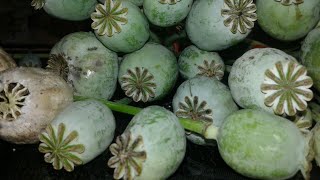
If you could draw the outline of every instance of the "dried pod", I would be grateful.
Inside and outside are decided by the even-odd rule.
[[[1,47],[0,50],[0,72],[4,71],[4,70],[16,67],[16,63],[15,62],[11,57],[10,55],[5,52]]]
[[[58,113],[73,101],[73,95],[72,90],[64,80],[60,77],[51,72],[48,72],[39,68],[29,68],[21,67],[2,72],[0,76],[0,137],[5,140],[13,143],[24,144],[35,143],[39,141],[38,136],[41,131],[49,124]]]
[[[229,77],[229,84],[233,98],[234,98],[238,105],[244,108],[261,109],[269,112],[273,112],[278,115],[284,115],[293,116],[298,112],[306,110],[307,106],[307,102],[313,98],[313,93],[310,89],[313,84],[313,80],[308,76],[306,68],[301,65],[291,56],[279,50],[270,48],[265,48],[263,49],[254,49],[247,52],[241,57],[237,59],[232,68]]]

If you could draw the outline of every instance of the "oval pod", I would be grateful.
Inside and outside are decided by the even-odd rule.
[[[127,179],[134,179],[138,180],[143,179],[165,179],[175,172],[175,171],[181,163],[184,157],[186,149],[186,142],[184,129],[179,122],[178,118],[171,112],[162,107],[156,106],[151,106],[144,109],[136,115],[133,118],[122,135],[117,137],[116,142],[110,145],[110,150],[113,155],[108,162],[108,167],[115,168],[114,173],[114,178],[118,179],[122,178]]]
[[[106,150],[114,137],[115,125],[115,119],[110,109],[98,101],[90,100],[80,101],[73,103],[56,116],[56,117],[47,127],[45,131],[41,133],[39,137],[41,142],[39,146],[39,151],[45,154],[45,162],[53,164],[54,169],[59,170],[63,168],[67,171],[74,171],[74,166],[85,164],[92,160]]]
[[[300,169],[305,179],[309,179],[310,178],[309,174],[312,167],[311,162],[313,158],[313,154],[311,149],[312,141],[312,132],[305,136],[302,134],[295,124],[288,120],[278,116],[262,111],[246,109],[244,110],[240,110],[227,117],[219,130],[217,140],[220,153],[225,162],[237,172],[247,177],[259,179],[285,179],[293,177]]]

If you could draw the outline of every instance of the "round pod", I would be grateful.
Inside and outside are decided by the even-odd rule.
[[[227,117],[219,129],[217,139],[219,151],[221,156],[228,165],[237,172],[245,176],[256,179],[287,179],[294,176],[300,169],[305,179],[309,179],[309,174],[312,168],[311,163],[313,158],[312,147],[311,133],[303,135],[294,123],[281,117],[262,111],[246,109],[235,112]]]
[[[301,57],[302,63],[308,70],[309,76],[313,79],[314,83],[314,87],[319,91],[320,91],[320,57],[320,29],[316,28],[308,33],[307,37],[305,38],[301,47],[302,55]]]
[[[84,20],[89,18],[91,13],[93,12],[96,4],[97,4],[97,0],[67,0],[69,1],[61,0],[32,0],[31,4],[36,10],[39,9],[43,8],[49,15],[62,19],[66,20],[77,21]]]
[[[115,168],[113,177],[116,179],[134,179],[138,180],[145,179],[165,179],[175,172],[181,163],[185,155],[186,149],[186,141],[184,129],[179,122],[178,118],[171,112],[162,107],[156,106],[151,106],[144,109],[136,115],[133,118],[122,135],[117,137],[115,143],[111,144],[109,148],[113,156],[108,160],[108,167]]]
[[[127,96],[131,97],[136,102],[140,101],[147,102],[158,100],[162,98],[170,92],[174,86],[176,81],[178,77],[178,66],[176,58],[172,52],[163,46],[156,43],[148,42],[143,48],[130,54],[125,55],[120,66],[118,79],[121,86]]]
[[[49,72],[39,68],[28,68],[22,67],[5,71],[0,74],[0,138],[7,141],[18,144],[29,144],[39,142],[38,136],[43,129],[52,121],[57,114],[73,101],[73,94],[72,90],[62,78],[51,72]]]
[[[142,12],[139,7],[129,1],[125,0],[106,0],[104,4],[98,4],[96,7],[96,11],[92,13],[91,18],[94,22],[90,25],[95,31],[96,37],[108,48],[113,51],[118,52],[129,53],[137,50],[141,48],[146,43],[149,38],[149,24],[146,18]]]
[[[15,62],[9,54],[5,52],[1,47],[0,49],[0,72],[4,71],[4,70],[13,68],[17,66]]]
[[[307,74],[306,68],[299,64],[292,56],[288,55],[280,50],[269,48],[262,49],[254,49],[248,51],[234,62],[229,75],[228,83],[233,97],[237,104],[243,108],[258,109],[264,110],[279,115],[287,115],[292,116],[296,114],[297,112],[306,110],[307,106],[307,101],[310,101],[313,97],[313,93],[310,89],[313,83],[312,79]]]
[[[74,94],[77,95],[97,98],[110,99],[113,95],[115,91],[117,83],[118,67],[118,57],[116,53],[104,47],[102,43],[97,40],[93,33],[89,32],[76,32],[67,35],[60,40],[51,50],[47,68],[63,77],[74,89]]]
[[[317,23],[320,19],[320,0],[257,0],[256,3],[257,6],[258,22],[261,28],[268,34],[274,38],[285,41],[291,41],[296,40],[305,36]]]
[[[236,44],[246,38],[251,31],[254,26],[254,22],[257,18],[256,12],[256,7],[252,0],[246,0],[240,1],[240,5],[237,0],[199,0],[194,2],[191,10],[187,18],[186,23],[186,29],[189,39],[198,47],[203,50],[210,51],[222,50]]]
[[[172,104],[173,108],[173,112],[179,117],[192,119],[198,121],[202,121],[212,123],[211,126],[220,127],[225,118],[232,113],[238,110],[237,106],[233,100],[229,88],[218,80],[213,78],[199,76],[188,80],[182,83],[178,88],[173,98]],[[213,143],[205,140],[201,135],[199,135],[191,132],[187,132],[187,138],[192,142],[199,145],[207,145]]]
[[[157,26],[163,27],[167,27],[172,26],[177,24],[187,17],[188,14],[191,8],[193,1],[194,0],[145,0],[143,3],[143,9],[146,16],[151,23]]]
[[[220,80],[222,79],[224,75],[225,67],[223,60],[221,58],[218,53],[205,51],[202,50],[193,45],[190,46],[185,48],[181,53],[178,60],[179,70],[180,73],[184,79],[189,79],[194,77],[198,75],[203,76],[210,77],[214,77]]]
[[[115,119],[110,109],[98,101],[90,100],[82,101],[75,102],[70,105],[61,112],[56,117],[39,136],[41,143],[39,146],[39,151],[45,154],[45,162],[52,163],[54,169],[59,170],[63,168],[67,171],[73,171],[75,166],[85,164],[89,162],[106,150],[109,145],[113,140],[115,128]]]

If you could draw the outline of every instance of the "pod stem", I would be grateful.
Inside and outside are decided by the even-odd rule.
[[[180,123],[186,130],[197,133],[203,136],[207,139],[216,139],[218,132],[218,127],[212,126],[211,123],[200,121],[196,121],[192,119],[183,118],[179,118]],[[102,103],[114,111],[131,115],[135,115],[140,112],[143,108],[140,108],[124,104],[122,104],[118,102],[113,102],[103,99],[92,98],[80,96],[74,96],[74,101],[82,101],[91,99],[96,100]]]

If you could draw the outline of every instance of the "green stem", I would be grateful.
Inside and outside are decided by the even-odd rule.
[[[132,101],[132,99],[127,97],[125,97],[119,100],[116,100],[115,102],[120,104],[124,104],[127,105],[131,103]]]
[[[186,130],[197,133],[202,135],[207,139],[216,139],[217,134],[218,132],[218,128],[214,126],[211,126],[211,123],[209,123],[201,121],[197,121],[190,119],[183,118],[179,118],[179,120],[181,124]],[[107,100],[101,99],[91,98],[79,96],[74,96],[74,101],[82,101],[92,99],[99,101],[108,107],[112,110],[118,112],[133,115],[135,115],[141,111],[143,109],[132,106],[118,103],[119,102],[112,102]]]

